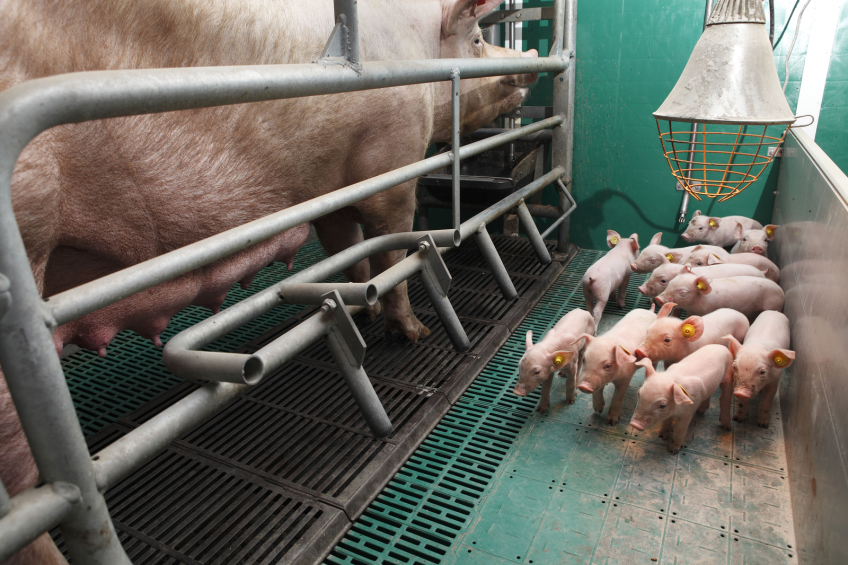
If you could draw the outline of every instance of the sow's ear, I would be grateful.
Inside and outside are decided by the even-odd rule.
[[[445,36],[456,35],[463,32],[472,25],[476,24],[477,20],[483,17],[495,9],[504,0],[442,0],[442,31]]]
[[[766,235],[766,239],[769,241],[774,241],[775,233],[779,226],[770,224],[764,227],[763,230]]]
[[[769,360],[773,366],[779,369],[783,369],[791,365],[791,364],[795,358],[795,352],[787,349],[776,349],[769,352],[768,357]]]
[[[565,366],[566,364],[570,362],[573,357],[575,353],[570,351],[558,351],[553,353],[552,353],[550,357],[551,361],[550,361],[554,368],[558,370]]]
[[[674,400],[676,404],[692,404],[693,402],[689,396],[679,384],[675,383],[673,386],[673,390]]]
[[[609,248],[613,248],[621,241],[621,237],[616,231],[612,230],[607,230],[607,236],[606,240]]]
[[[650,245],[659,245],[661,241],[662,236],[662,232],[659,232],[653,236],[650,242]]]

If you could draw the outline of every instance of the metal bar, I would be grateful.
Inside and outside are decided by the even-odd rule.
[[[292,304],[304,304],[315,305],[324,303],[323,295],[333,290],[338,292],[345,304],[351,305],[368,306],[375,304],[378,298],[378,290],[373,281],[366,283],[313,283],[285,284],[279,295],[284,302]]]
[[[347,54],[347,59],[351,64],[356,66],[360,64],[359,48],[358,17],[356,5],[357,0],[334,0],[334,13],[337,22],[342,15],[343,17],[343,23],[347,29],[347,40],[348,44],[344,47]]]
[[[95,454],[93,464],[97,486],[102,492],[112,487],[134,470],[152,458],[169,444],[217,412],[246,389],[247,385],[214,382],[207,384],[157,415]]]
[[[486,229],[485,224],[481,223],[479,227],[475,233],[478,246],[502,294],[506,300],[514,300],[518,298],[518,294],[500,257]]]
[[[487,208],[462,224],[460,232],[463,241],[475,233],[477,228],[482,223],[488,224],[494,219],[516,206],[521,199],[525,198],[555,181],[565,173],[563,167],[555,167],[552,171],[525,186],[520,190],[514,193],[495,204]]]
[[[552,205],[526,204],[530,212],[533,217],[556,219],[562,217],[562,211],[557,207]],[[418,199],[419,209],[425,209],[429,207],[448,209],[452,207],[451,203],[444,202],[433,197],[427,196]],[[488,206],[476,204],[467,204],[463,203],[462,207],[467,210],[478,211],[486,210]]]
[[[462,352],[467,351],[471,348],[471,344],[446,294],[442,294],[428,273],[422,271],[419,276],[426,293],[442,323],[448,336],[456,350]]]
[[[511,131],[505,128],[481,128],[468,135],[474,139],[481,139]],[[546,143],[551,141],[552,135],[550,131],[545,130],[524,136],[518,139],[518,141],[541,142]]]
[[[53,296],[47,303],[58,325],[82,316],[153,286],[274,236],[286,230],[354,203],[362,199],[450,164],[450,155],[442,154],[400,168],[313,199],[141,263]],[[556,116],[519,129],[472,143],[460,148],[460,158],[464,159],[483,152],[526,134],[542,130],[562,122],[562,117]]]
[[[0,563],[4,563],[13,556],[45,532],[52,529],[68,516],[73,508],[80,500],[80,491],[76,486],[66,483],[47,484],[37,488],[30,488],[18,494],[11,501],[9,510],[0,520]]]
[[[326,343],[357,405],[367,424],[375,437],[380,438],[388,436],[392,430],[392,424],[387,415],[362,366],[355,366],[349,362],[339,342],[340,338],[337,334],[331,333],[326,336]]]
[[[513,9],[497,11],[481,19],[479,22],[481,28],[503,23],[526,21],[550,20],[555,18],[555,11],[553,7],[543,7],[541,8],[531,8]]]
[[[567,188],[560,178],[557,182],[560,194],[565,196],[570,203],[570,207],[559,217],[541,234],[541,238],[544,240],[548,235],[570,216],[573,211],[577,209],[577,204],[572,195],[568,192]],[[532,209],[531,214],[532,216]]]
[[[544,264],[549,264],[551,261],[551,257],[530,213],[523,199],[521,199],[517,205],[516,212],[523,226],[528,239],[530,242],[539,261]]]
[[[568,117],[560,127],[553,129],[552,152],[552,167],[563,167],[565,174],[565,182],[569,191],[573,190],[573,143],[575,74],[566,69],[553,77],[554,113]],[[557,13],[553,29],[556,39],[552,47],[551,55],[562,55],[574,60],[576,48],[576,20],[577,0],[566,0],[556,5]],[[559,224],[557,239],[557,251],[563,253],[567,251],[570,225],[570,216]],[[559,198],[559,208],[564,211],[569,205],[568,199],[560,193]]]
[[[460,215],[460,164],[461,162],[459,150],[460,146],[460,73],[458,69],[454,69],[451,73],[452,91],[452,149],[451,153],[452,159],[452,184],[453,206],[452,216],[454,229],[458,230],[461,222]]]

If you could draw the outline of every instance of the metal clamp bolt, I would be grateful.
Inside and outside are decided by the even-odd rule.
[[[429,251],[430,247],[430,246],[429,242],[425,241],[420,241],[418,247],[419,251],[425,253]]]
[[[321,306],[321,310],[324,312],[330,312],[336,309],[337,305],[335,301],[331,299],[325,299]]]

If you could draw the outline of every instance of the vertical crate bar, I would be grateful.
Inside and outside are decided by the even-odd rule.
[[[565,170],[565,183],[570,193],[573,189],[572,173],[573,163],[573,127],[574,105],[574,54],[576,47],[576,16],[577,0],[559,0],[555,6],[554,33],[555,37],[552,47],[551,56],[564,54],[570,58],[570,63],[567,69],[555,75],[553,84],[554,104],[554,114],[564,115],[566,119],[561,125],[553,129],[552,150],[552,167],[562,166]],[[570,218],[566,218],[559,226],[557,252],[565,252],[568,247]],[[561,210],[566,210],[570,204],[565,195],[559,195],[559,205]]]
[[[460,73],[459,69],[453,69],[450,74],[452,86],[452,184],[452,212],[453,228],[459,231],[461,222],[460,213],[460,104]]]

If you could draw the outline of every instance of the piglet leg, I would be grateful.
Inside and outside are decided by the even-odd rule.
[[[603,393],[603,388],[598,389],[593,392],[593,407],[596,412],[601,413],[603,410],[605,403]]]
[[[553,374],[551,374],[543,381],[541,391],[541,397],[537,409],[540,412],[545,412],[549,408],[550,402],[550,392],[553,380]]]
[[[749,400],[747,399],[737,399],[737,405],[733,420],[739,422],[744,422],[747,418],[748,414]]]
[[[672,434],[673,427],[673,423],[674,423],[672,418],[668,418],[664,420],[662,425],[661,430],[658,436],[661,439],[670,439]]]
[[[776,382],[766,386],[763,390],[763,394],[760,405],[758,417],[758,426],[768,429],[770,421],[770,411],[775,395],[777,391],[778,383]]]
[[[697,410],[698,414],[704,414],[709,409],[710,403],[710,398],[708,398],[702,402],[699,406]]]
[[[719,386],[721,391],[720,398],[720,426],[726,430],[731,430],[731,418],[730,414],[733,397],[733,389],[732,364],[728,364],[726,370],[725,374]],[[747,411],[747,403],[746,405],[746,413]]]
[[[610,425],[616,425],[620,417],[622,403],[628,387],[629,382],[615,382],[615,391],[610,406],[608,414],[607,423]]]
[[[617,294],[617,304],[620,308],[624,308],[625,306],[626,291],[629,284],[630,274],[628,273],[624,278],[621,284],[618,289]]]
[[[576,398],[576,394],[577,374],[579,374],[579,361],[578,363],[578,369],[574,371],[569,371],[566,378],[566,404],[573,404]]]
[[[673,454],[678,453],[684,442],[690,423],[695,412],[690,412],[679,417],[673,431],[673,436],[668,448],[668,451]]]

